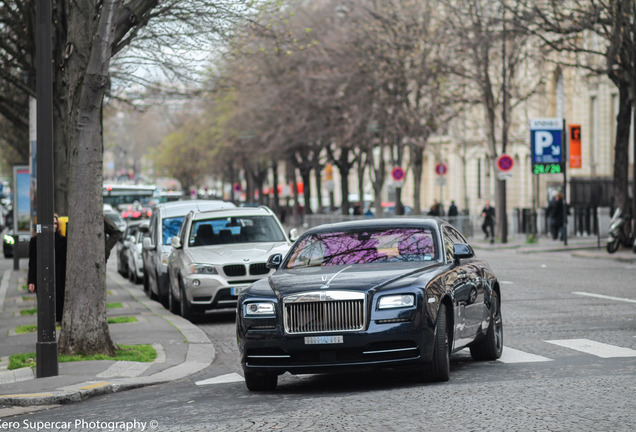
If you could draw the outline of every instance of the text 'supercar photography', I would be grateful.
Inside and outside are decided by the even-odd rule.
[[[434,381],[449,380],[450,354],[468,346],[474,360],[493,360],[500,357],[503,349],[503,334],[499,284],[489,265],[478,258],[461,233],[447,223],[436,219],[379,219],[347,222],[316,227],[306,232],[299,238],[285,257],[280,254],[271,255],[266,265],[276,271],[268,277],[254,283],[240,294],[237,309],[237,330],[241,360],[247,386],[251,391],[275,390],[279,375],[286,372],[294,374],[373,370],[398,366],[414,369],[419,378]]]

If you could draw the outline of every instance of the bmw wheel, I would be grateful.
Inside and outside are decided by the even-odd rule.
[[[185,295],[185,293],[183,284],[180,280],[179,284],[180,296],[180,300],[179,304],[180,308],[179,310],[182,317],[192,322],[195,320],[195,315],[192,309],[192,307],[188,302],[187,298]]]
[[[168,308],[171,313],[178,315],[180,314],[180,305],[178,301],[175,299],[174,293],[173,295],[172,283],[169,283],[168,292]],[[173,278],[169,276],[169,280],[170,282]]]

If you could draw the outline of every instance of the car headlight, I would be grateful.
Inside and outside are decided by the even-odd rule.
[[[189,273],[192,274],[207,274],[209,275],[218,274],[218,273],[215,267],[210,264],[194,263],[189,265]]]
[[[249,303],[245,303],[243,306],[244,314],[245,317],[256,317],[271,316],[275,316],[275,306],[273,302],[253,302]]]
[[[415,296],[412,294],[401,294],[397,295],[389,295],[380,297],[378,304],[378,309],[404,308],[414,306],[415,302]]]
[[[5,234],[4,237],[4,243],[8,244],[9,245],[13,245],[15,242],[15,240],[13,236]]]

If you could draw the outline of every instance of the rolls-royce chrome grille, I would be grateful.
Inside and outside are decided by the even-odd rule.
[[[311,292],[284,297],[284,317],[285,331],[290,334],[345,332],[359,331],[364,329],[366,324],[366,316],[365,297],[364,293],[344,291],[322,291],[318,292]]]

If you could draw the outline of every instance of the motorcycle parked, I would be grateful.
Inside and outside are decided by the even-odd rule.
[[[611,254],[616,252],[621,244],[629,249],[634,243],[634,237],[625,233],[626,224],[629,229],[629,225],[630,221],[629,217],[624,217],[620,208],[617,208],[614,213],[610,221],[609,233],[606,247],[607,251]]]

